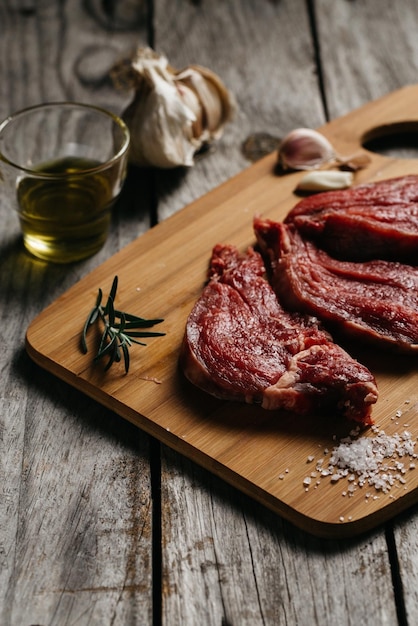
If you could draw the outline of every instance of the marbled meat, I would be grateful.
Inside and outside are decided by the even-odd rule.
[[[321,319],[333,333],[338,330],[360,339],[375,342],[385,347],[390,347],[403,352],[418,352],[418,266],[393,261],[377,260],[358,262],[339,260],[333,257],[299,232],[294,223],[285,224],[266,219],[255,218],[254,225],[257,240],[269,270],[271,283],[283,306],[290,310],[306,312]]]
[[[265,277],[265,267],[261,255],[251,248],[243,255],[232,245],[217,245],[213,250],[209,273],[209,280],[188,318],[180,358],[180,363],[185,375],[194,385],[219,398],[258,404],[268,410],[283,409],[302,414],[326,409],[330,409],[363,424],[372,424],[371,409],[378,395],[374,377],[367,368],[354,359],[331,339],[330,335],[320,328],[315,318],[284,310]]]
[[[365,261],[376,259],[394,260],[415,265],[418,263],[418,175],[409,175],[371,183],[363,184],[349,189],[323,192],[303,199],[290,211],[285,220],[285,224],[293,224],[302,235],[314,241],[334,257],[346,260]]]

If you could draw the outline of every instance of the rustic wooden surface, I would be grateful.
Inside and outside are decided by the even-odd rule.
[[[0,194],[0,210],[1,376],[0,623],[5,626],[171,624],[249,625],[304,624],[415,624],[418,619],[418,581],[417,510],[415,506],[389,524],[355,540],[329,541],[312,538],[167,448],[31,363],[24,350],[24,335],[29,322],[53,300],[135,237],[249,165],[240,148],[249,135],[260,132],[279,137],[297,125],[316,127],[392,90],[418,81],[418,14],[414,0],[278,1],[232,0],[225,2],[171,0],[59,1],[11,0],[0,5],[0,117],[26,105],[66,98],[92,102],[120,112],[130,96],[115,91],[107,79],[108,65],[134,45],[147,43],[166,53],[175,66],[198,62],[217,71],[238,97],[239,114],[215,149],[186,173],[157,171],[151,176],[133,171],[115,215],[111,235],[103,250],[90,260],[65,268],[34,263],[22,252],[17,221]]]

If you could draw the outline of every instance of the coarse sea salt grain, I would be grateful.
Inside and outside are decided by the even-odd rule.
[[[409,431],[388,435],[376,426],[372,427],[373,436],[359,436],[359,430],[352,431],[349,436],[341,439],[338,445],[333,448],[327,465],[323,457],[316,461],[316,470],[323,476],[329,476],[329,480],[336,485],[342,477],[349,481],[350,486],[342,494],[352,496],[357,487],[369,486],[374,487],[376,491],[387,494],[394,486],[400,487],[406,484],[406,472],[415,469],[415,461],[418,457],[415,451],[415,440]],[[310,483],[307,476],[303,482],[304,489],[308,490]],[[372,495],[367,491],[366,500]]]
[[[303,484],[305,488],[308,488],[311,483],[311,477],[305,477],[303,481]]]

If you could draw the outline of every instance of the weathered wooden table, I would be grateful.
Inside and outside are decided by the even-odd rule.
[[[416,507],[364,536],[345,540],[322,540],[303,532],[32,363],[24,349],[25,332],[32,319],[82,277],[153,226],[251,164],[242,148],[248,138],[262,133],[270,136],[268,146],[296,126],[317,127],[393,90],[418,81],[418,13],[415,0],[308,0],[231,0],[224,2],[165,0],[83,0],[12,0],[0,4],[0,117],[41,101],[80,100],[120,113],[132,95],[117,91],[107,75],[111,64],[138,45],[149,45],[166,54],[176,68],[196,62],[215,70],[235,94],[239,107],[237,116],[215,147],[186,172],[160,171],[131,173],[113,218],[111,234],[103,249],[90,260],[69,266],[54,266],[32,261],[22,250],[18,223],[0,190],[1,405],[0,422],[0,624],[4,626],[101,625],[220,625],[335,624],[412,625],[418,622],[418,556]]]

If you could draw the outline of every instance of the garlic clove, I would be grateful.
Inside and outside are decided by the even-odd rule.
[[[297,190],[310,191],[319,191],[343,189],[351,186],[353,181],[353,173],[349,171],[327,170],[322,170],[320,171],[312,171],[302,177],[296,186]]]
[[[202,144],[202,135],[204,131],[204,116],[199,99],[194,90],[182,82],[176,81],[175,85],[179,93],[179,95],[184,104],[193,112],[195,118],[191,127],[191,135],[196,141],[196,148]]]
[[[289,133],[280,143],[278,151],[278,161],[284,170],[306,170],[315,169],[335,159],[336,155],[335,150],[327,138],[317,131],[307,128],[297,128]]]
[[[202,107],[203,127],[202,131],[205,136],[206,141],[219,137],[225,124],[232,119],[236,109],[235,99],[215,73],[208,69],[198,65],[190,65],[176,75],[176,79],[189,86],[196,94]]]

